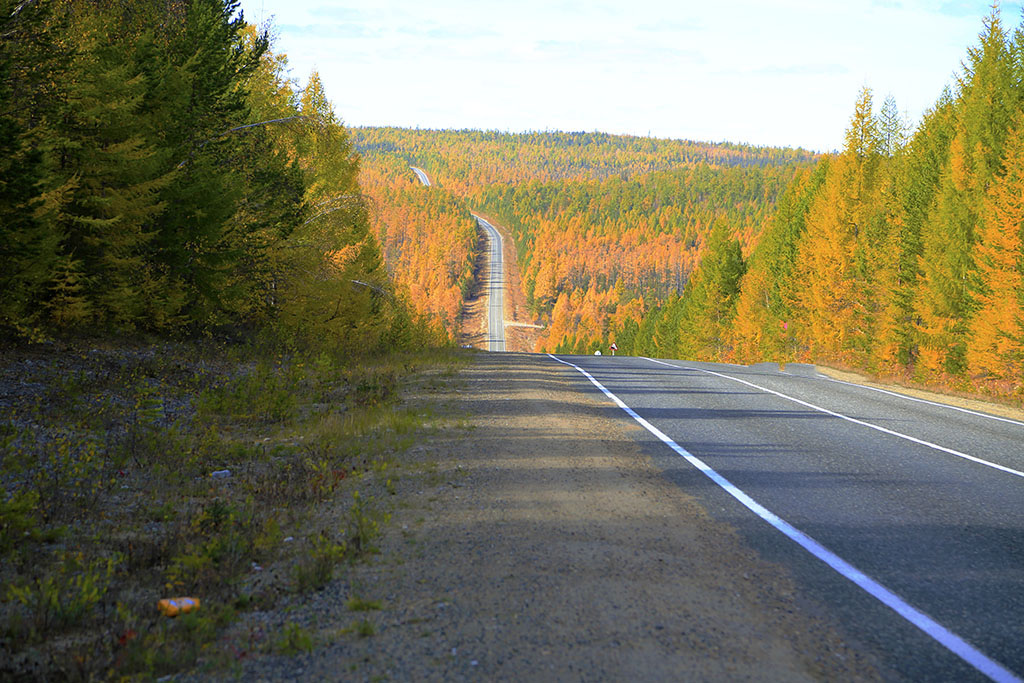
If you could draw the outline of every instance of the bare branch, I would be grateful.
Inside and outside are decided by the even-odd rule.
[[[382,295],[390,297],[390,293],[383,289],[379,287],[356,279],[352,279],[351,282],[357,285],[369,288],[374,291]]]
[[[261,127],[273,124],[288,122],[298,120],[305,120],[313,118],[306,115],[297,115],[289,117],[269,120],[247,124],[231,128],[214,137],[199,143],[186,159],[179,163],[176,168],[181,168],[209,143],[217,141],[233,133],[257,127]]]
[[[24,8],[34,3],[38,0],[25,0],[17,6],[11,13],[9,16],[12,18],[16,17]]]

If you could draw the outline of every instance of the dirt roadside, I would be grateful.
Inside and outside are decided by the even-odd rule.
[[[311,653],[293,657],[261,655],[243,664],[243,679],[454,680],[842,680],[878,679],[868,660],[844,643],[838,626],[808,615],[784,571],[747,548],[732,529],[711,519],[694,500],[666,481],[630,431],[641,428],[614,417],[618,409],[581,390],[576,375],[542,357],[516,354],[478,354],[451,387],[428,399],[454,425],[422,438],[395,472],[398,504],[373,561],[342,572],[326,589],[289,606],[286,613],[261,616],[267,622],[293,622],[312,633],[317,647]],[[380,610],[358,613],[345,607],[353,595],[380,602]],[[351,624],[365,618],[362,637]]]

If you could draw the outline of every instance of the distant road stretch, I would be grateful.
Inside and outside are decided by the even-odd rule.
[[[831,611],[857,641],[879,657],[882,680],[1017,681],[1024,672],[1024,423],[824,378],[802,365],[781,374],[774,365],[742,366],[623,357],[550,356],[574,368],[629,416],[647,430],[652,455],[670,480],[701,499],[711,514],[736,526],[763,556],[789,567],[801,593]]]
[[[489,245],[489,277],[487,285],[488,299],[488,351],[505,351],[504,308],[503,300],[504,286],[504,275],[502,253],[502,238],[498,231],[488,221],[477,215],[473,214],[479,225],[484,229]]]
[[[411,170],[415,173],[418,178],[423,185],[429,187],[431,186],[431,182],[425,171],[417,167],[410,166]]]

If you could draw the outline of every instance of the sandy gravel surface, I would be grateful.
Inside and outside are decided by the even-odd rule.
[[[709,518],[697,503],[663,478],[636,437],[639,429],[596,396],[581,391],[578,376],[542,356],[479,354],[452,387],[433,399],[456,424],[420,441],[397,474],[398,504],[373,562],[337,572],[339,577],[320,593],[301,598],[274,614],[252,615],[272,628],[290,620],[313,632],[317,647],[309,654],[294,656],[261,655],[245,662],[244,680],[785,680],[853,680],[878,678],[869,661],[844,643],[838,626],[808,613],[822,614],[799,599],[784,571],[744,546],[734,530]],[[345,604],[352,595],[382,602],[380,611],[351,612]],[[359,637],[351,626],[366,615],[375,635]]]

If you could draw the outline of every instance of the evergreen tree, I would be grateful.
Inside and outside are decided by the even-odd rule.
[[[974,292],[978,286],[976,265],[973,258],[980,216],[987,190],[999,172],[1004,140],[1019,102],[1019,86],[1015,80],[1015,65],[999,15],[998,7],[993,7],[980,38],[980,45],[970,49],[956,102],[956,131],[951,143],[948,166],[943,170],[937,202],[922,233],[922,274],[918,299],[922,363],[930,370],[958,374],[965,370],[970,322],[975,309]]]
[[[648,353],[664,358],[681,358],[680,351],[680,338],[684,301],[681,297],[671,296],[658,309],[651,327],[650,343],[647,347]]]
[[[24,334],[35,334],[41,322],[39,302],[43,297],[56,265],[59,242],[35,214],[41,207],[38,184],[43,180],[42,152],[31,147],[27,138],[26,122],[17,113],[23,101],[13,95],[16,85],[24,93],[29,91],[27,78],[16,79],[15,70],[39,35],[45,19],[40,8],[28,7],[13,17],[14,2],[3,0],[0,4],[0,79],[0,260],[4,265],[0,275],[0,327],[7,327]]]
[[[894,98],[890,95],[885,99],[880,110],[878,119],[879,145],[879,151],[884,157],[892,158],[897,157],[906,143],[907,131],[907,126],[899,111]]]
[[[801,246],[797,271],[802,287],[798,297],[804,333],[814,356],[864,359],[870,355],[873,338],[873,327],[878,303],[869,278],[880,247],[879,210],[878,204],[880,160],[877,124],[873,116],[870,90],[864,89],[858,99],[846,138],[846,146],[842,154],[831,162],[821,192],[808,211],[806,240]]]
[[[955,113],[952,95],[947,87],[933,108],[926,113],[918,130],[899,159],[895,169],[890,209],[891,230],[888,242],[890,258],[881,288],[887,293],[887,303],[880,322],[878,351],[883,362],[907,368],[917,359],[919,348],[916,320],[923,248],[922,231],[934,206],[943,168],[948,164],[950,143],[955,131]]]
[[[244,38],[245,24],[236,0],[190,0],[181,23],[165,36],[160,59],[146,60],[149,87],[147,102],[166,148],[167,158],[175,170],[174,180],[159,196],[172,209],[163,213],[155,228],[152,258],[167,279],[175,300],[167,302],[170,308],[178,308],[190,323],[202,327],[231,322],[252,311],[254,286],[248,272],[239,269],[253,227],[237,221],[237,211],[243,199],[250,165],[260,161],[253,148],[260,140],[237,129],[251,121],[245,82],[259,67],[260,59],[268,44],[264,38],[247,48]]]
[[[721,219],[713,227],[698,268],[688,283],[682,297],[683,305],[680,317],[680,332],[677,344],[677,356],[702,360],[722,360],[726,358],[726,335],[733,318],[740,282],[745,267],[739,242],[730,236],[727,225]]]
[[[278,309],[284,329],[297,336],[296,340],[330,337],[355,349],[370,349],[381,343],[388,320],[396,320],[395,303],[386,292],[387,278],[377,241],[370,231],[367,209],[358,185],[358,165],[344,129],[340,124],[324,91],[318,75],[313,72],[299,102],[299,110],[306,120],[302,135],[296,145],[298,166],[304,177],[305,201],[311,215],[289,235],[287,241],[276,253]]]
[[[780,199],[776,211],[764,229],[764,233],[750,258],[748,271],[741,283],[741,291],[737,301],[737,313],[733,336],[739,358],[751,361],[759,360],[764,357],[779,357],[784,352],[782,327],[796,329],[797,294],[803,283],[794,275],[801,244],[805,241],[808,211],[815,201],[828,174],[831,159],[825,156],[813,171],[795,180]]]
[[[74,25],[75,55],[68,72],[65,112],[52,138],[58,142],[52,154],[50,174],[65,191],[52,230],[62,236],[61,248],[65,259],[60,275],[83,285],[81,302],[64,294],[50,301],[53,318],[70,323],[80,316],[77,307],[89,317],[78,322],[129,330],[142,320],[159,323],[168,313],[155,305],[168,286],[147,257],[155,221],[165,208],[158,194],[172,180],[150,142],[155,136],[142,112],[146,83],[135,59],[135,40],[123,41],[117,13],[98,11],[77,16]],[[60,284],[66,293],[69,283]]]

